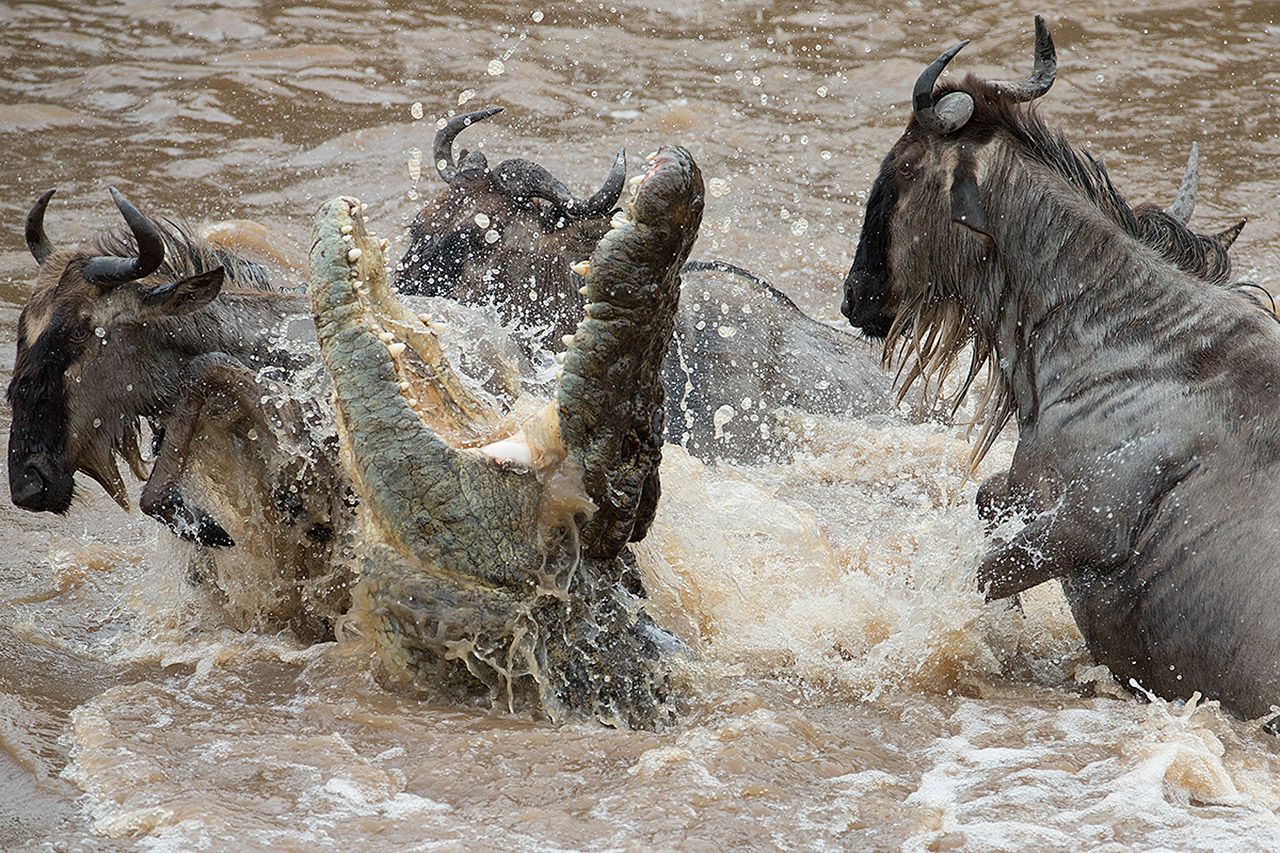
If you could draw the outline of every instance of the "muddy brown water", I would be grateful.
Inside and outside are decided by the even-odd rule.
[[[677,728],[658,734],[541,725],[505,713],[395,696],[378,688],[355,650],[228,628],[205,596],[181,581],[182,553],[147,520],[121,512],[90,483],[66,519],[0,508],[0,847],[303,848],[361,847],[1024,849],[1274,849],[1280,846],[1280,746],[1214,708],[1138,702],[1097,681],[1058,591],[1048,585],[1027,597],[1023,613],[983,602],[970,586],[985,539],[974,517],[963,429],[810,418],[803,451],[791,465],[706,468],[675,449],[666,454],[664,507],[642,554],[659,615],[699,651],[682,673],[687,705]],[[637,157],[664,141],[688,145],[709,180],[710,198],[697,255],[722,257],[763,272],[816,316],[833,322],[872,175],[905,121],[908,89],[920,67],[958,37],[974,39],[956,67],[1007,77],[1027,70],[1033,12],[1048,14],[1059,46],[1060,76],[1043,109],[1077,143],[1102,156],[1131,200],[1168,200],[1193,140],[1202,144],[1201,198],[1195,222],[1206,229],[1250,217],[1234,253],[1238,272],[1274,289],[1280,284],[1280,6],[1258,2],[1085,2],[1059,11],[1024,2],[783,4],[713,3],[370,4],[124,1],[112,3],[6,2],[0,10],[0,137],[6,147],[0,193],[0,367],[7,383],[17,316],[33,278],[19,223],[37,193],[58,186],[47,224],[53,240],[69,244],[117,221],[104,188],[116,184],[147,210],[201,220],[257,218],[305,245],[310,213],[332,194],[358,194],[392,240],[435,182],[429,161],[416,181],[408,165],[449,111],[495,104],[508,112],[466,137],[493,157],[537,158],[583,193],[600,182],[618,146]],[[993,471],[1011,452],[1006,438],[983,467]]]

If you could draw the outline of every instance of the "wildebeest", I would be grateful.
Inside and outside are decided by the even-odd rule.
[[[1037,17],[1035,70],[1025,82],[1005,83],[974,78],[936,87],[937,76],[965,43],[944,52],[915,82],[912,120],[886,158],[872,193],[843,308],[853,324],[901,349],[913,375],[935,375],[971,344],[970,379],[986,363],[993,373],[980,454],[1006,420],[1016,415],[1019,437],[1011,470],[983,487],[987,511],[1018,510],[1032,519],[1019,534],[984,557],[977,580],[991,600],[1005,597],[1059,577],[1090,652],[1119,678],[1172,699],[1198,691],[1247,716],[1262,716],[1280,697],[1280,628],[1273,604],[1280,589],[1280,528],[1270,518],[1280,494],[1280,418],[1274,398],[1280,383],[1280,324],[1239,291],[1206,283],[1205,259],[1232,236],[1200,237],[1170,217],[1160,218],[1156,241],[1151,223],[1126,203],[1099,162],[1074,149],[1027,104],[1048,91],[1057,68],[1053,45],[1045,22]]]
[[[503,111],[499,107],[453,116],[438,131],[433,143],[433,161],[446,188],[422,208],[409,226],[410,245],[396,267],[394,285],[401,294],[448,297],[467,304],[492,304],[504,322],[528,332],[538,345],[572,332],[583,314],[576,286],[566,291],[560,284],[572,277],[571,265],[588,256],[609,228],[609,220],[624,187],[626,168],[625,151],[619,151],[601,187],[587,199],[579,199],[543,167],[522,158],[507,159],[491,169],[483,152],[462,150],[455,163],[452,144],[463,129]]]
[[[897,411],[888,380],[869,348],[852,348],[854,336],[806,317],[791,300],[758,275],[721,261],[693,261],[682,271],[685,292],[676,319],[676,335],[665,368],[668,393],[667,441],[683,445],[702,458],[752,460],[774,456],[787,445],[777,413],[784,408],[816,413],[881,413]],[[500,112],[493,108],[453,117],[437,132],[432,153],[447,188],[421,211],[410,227],[410,242],[396,269],[395,285],[400,292],[437,294],[471,305],[494,305],[535,358],[540,351],[559,348],[561,336],[575,328],[585,309],[575,262],[587,258],[609,226],[626,174],[621,151],[601,189],[583,202],[543,168],[524,160],[509,160],[490,170],[482,153],[465,151],[455,160],[451,149],[460,130]]]
[[[332,468],[332,435],[316,428],[318,413],[274,385],[315,359],[297,347],[315,338],[304,296],[270,290],[268,270],[198,237],[178,222],[153,222],[113,189],[112,196],[129,229],[107,233],[91,245],[57,250],[44,232],[44,214],[53,191],[43,194],[27,216],[26,239],[39,268],[33,292],[19,318],[17,356],[7,396],[12,410],[8,460],[11,499],[27,510],[64,513],[72,506],[75,473],[82,472],[98,482],[127,510],[128,496],[115,459],[123,458],[138,478],[145,479],[141,508],[185,538],[209,546],[233,544],[223,524],[229,512],[256,531],[248,551],[238,550],[241,562],[254,552],[269,575],[256,589],[233,590],[219,583],[245,621],[293,620],[301,635],[324,634],[324,617],[297,625],[300,598],[341,606],[344,581],[329,574],[330,554],[350,514],[341,477]],[[141,422],[150,421],[161,438],[153,471],[147,472],[139,445]],[[210,507],[203,502],[221,498],[239,505]],[[201,476],[187,477],[194,465]]]

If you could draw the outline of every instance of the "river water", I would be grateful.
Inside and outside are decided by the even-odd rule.
[[[235,632],[181,575],[182,552],[147,519],[121,511],[90,483],[66,519],[0,507],[0,847],[301,848],[368,847],[996,849],[1275,849],[1280,847],[1280,745],[1217,709],[1135,700],[1097,676],[1054,584],[1025,595],[1022,610],[982,602],[971,583],[985,537],[974,516],[964,428],[873,420],[808,419],[798,457],[790,465],[705,467],[675,447],[664,458],[664,503],[641,556],[657,615],[699,652],[681,673],[686,705],[678,726],[660,734],[538,724],[504,713],[394,696],[375,685],[362,655],[334,643],[304,648],[289,636]],[[1077,2],[1066,13],[1017,2],[765,4],[736,2],[371,5],[347,2],[8,2],[0,9],[0,138],[8,148],[0,184],[0,371],[8,382],[17,315],[34,275],[19,223],[38,192],[59,186],[46,222],[54,242],[72,243],[118,221],[104,189],[113,183],[146,209],[192,219],[256,218],[305,245],[310,215],[324,198],[347,192],[367,200],[375,227],[393,237],[435,185],[430,163],[415,180],[409,164],[450,110],[501,104],[506,114],[467,134],[493,157],[526,156],[544,163],[582,194],[598,185],[619,145],[637,156],[667,141],[691,148],[710,183],[699,257],[718,256],[762,272],[817,317],[833,322],[873,174],[906,120],[909,86],[922,65],[959,37],[974,39],[956,67],[1002,77],[1028,70],[1033,12],[1049,14],[1061,66],[1045,115],[1107,162],[1118,185],[1133,201],[1170,199],[1192,141],[1202,144],[1200,228],[1251,218],[1234,251],[1238,273],[1277,290],[1280,265],[1280,6],[1258,2]],[[1008,461],[1012,436],[1005,436],[979,474]]]

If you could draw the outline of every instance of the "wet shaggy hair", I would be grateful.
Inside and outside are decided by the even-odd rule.
[[[973,96],[974,114],[955,138],[978,147],[999,138],[1011,144],[1016,156],[1024,156],[1054,172],[1127,234],[1155,251],[1163,260],[1210,286],[1225,286],[1232,272],[1226,246],[1211,236],[1199,235],[1165,212],[1151,205],[1131,207],[1113,184],[1103,163],[1071,145],[1060,132],[1048,128],[1033,104],[1018,104],[981,79],[970,74],[960,85],[939,86],[936,98],[959,90]],[[923,381],[923,398],[945,406],[953,417],[980,373],[986,370],[989,381],[975,410],[973,426],[981,425],[970,463],[975,470],[1016,410],[1013,390],[996,364],[995,343],[982,335],[969,306],[926,287],[907,297],[899,308],[885,339],[884,360],[899,360],[900,401],[916,381]],[[966,346],[971,346],[969,364],[959,388],[952,396],[943,393],[942,385]],[[1262,310],[1267,308],[1254,294],[1234,288]],[[924,133],[913,116],[906,133]]]
[[[276,290],[267,271],[259,264],[241,257],[228,249],[213,244],[193,234],[189,226],[184,222],[168,218],[150,220],[157,226],[165,246],[164,261],[151,275],[167,281],[174,281],[224,267],[224,286],[236,289]],[[128,258],[138,256],[137,240],[128,228],[120,228],[99,236],[91,245],[98,255]]]
[[[1153,249],[1163,258],[1184,272],[1214,284],[1226,284],[1232,271],[1227,249],[1211,235],[1198,234],[1163,210],[1153,205],[1131,207],[1112,182],[1104,164],[1089,153],[1073,147],[1061,132],[1049,128],[1040,116],[1037,103],[1018,104],[981,79],[970,74],[960,87],[939,87],[938,99],[953,91],[964,91],[973,97],[976,111],[964,131],[975,130],[986,141],[998,133],[1002,134],[1030,158],[1053,171],[1074,187],[1126,233]]]

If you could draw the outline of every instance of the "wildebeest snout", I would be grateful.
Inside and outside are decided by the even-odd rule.
[[[70,506],[74,484],[73,479],[69,472],[61,471],[47,455],[41,454],[22,460],[10,460],[9,476],[11,499],[14,505],[33,512],[44,512],[65,513]]]

